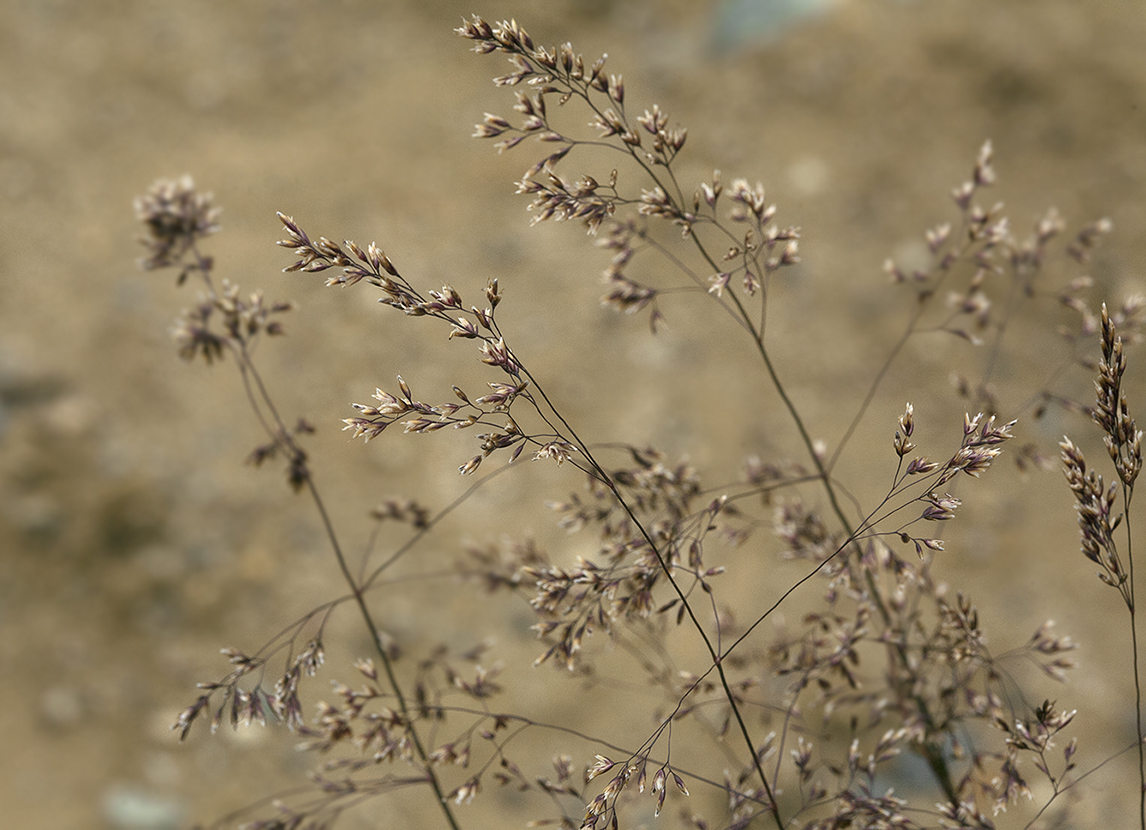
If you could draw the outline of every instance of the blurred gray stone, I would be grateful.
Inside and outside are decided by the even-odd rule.
[[[724,0],[717,11],[714,24],[713,39],[715,47],[722,51],[731,51],[755,42],[773,40],[803,20],[822,14],[837,4],[840,0]]]
[[[182,804],[173,798],[161,796],[130,785],[118,785],[108,790],[104,798],[104,815],[108,825],[116,830],[177,830],[183,822],[185,810]]]

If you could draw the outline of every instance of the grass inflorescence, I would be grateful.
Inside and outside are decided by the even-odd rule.
[[[1002,409],[991,378],[1007,325],[1045,296],[1072,312],[1075,325],[1062,331],[1065,353],[1097,377],[1093,404],[1048,388],[1036,390],[1029,415],[1088,413],[1103,435],[1115,476],[1107,482],[1069,438],[1060,447],[1069,489],[1076,498],[1083,553],[1127,609],[1137,728],[1138,777],[1124,782],[1146,824],[1131,504],[1143,454],[1124,386],[1128,343],[1138,339],[1143,301],[1136,297],[1092,311],[1092,281],[1077,273],[1049,289],[1048,262],[1079,268],[1111,224],[1092,222],[1062,244],[1065,222],[1052,210],[1020,241],[1000,206],[982,201],[996,179],[989,141],[951,195],[956,218],[923,232],[930,264],[910,270],[886,263],[892,286],[909,300],[899,334],[856,401],[838,401],[840,439],[831,446],[816,438],[789,385],[814,342],[779,353],[770,318],[804,311],[780,307],[776,281],[800,261],[800,229],[780,222],[762,184],[716,172],[693,184],[680,173],[689,133],[657,105],[635,105],[623,78],[566,45],[540,47],[517,22],[490,23],[475,15],[456,30],[478,53],[508,57],[511,71],[494,79],[513,94],[511,117],[486,113],[473,134],[506,153],[541,147],[517,184],[535,221],[579,222],[606,255],[604,306],[646,318],[654,336],[676,308],[707,307],[738,332],[757,384],[778,402],[796,438],[783,457],[748,456],[738,471],[703,471],[654,448],[589,437],[552,391],[561,384],[534,363],[497,312],[516,274],[500,273],[469,298],[456,286],[427,289],[375,243],[335,242],[280,212],[289,272],[323,275],[327,286],[369,290],[407,322],[410,338],[441,337],[476,355],[485,375],[426,398],[402,375],[355,402],[342,427],[369,443],[440,432],[469,436],[456,468],[496,487],[495,473],[532,460],[579,484],[550,506],[562,528],[591,537],[576,556],[516,539],[469,551],[460,570],[488,604],[507,596],[527,600],[541,644],[533,664],[483,667],[439,651],[413,655],[389,632],[394,622],[376,590],[447,513],[402,496],[382,502],[368,518],[408,527],[388,552],[353,561],[326,506],[304,445],[315,425],[283,415],[254,355],[257,341],[284,333],[282,316],[294,307],[219,279],[203,244],[219,228],[213,200],[186,178],[156,183],[137,203],[148,270],[172,269],[203,292],[174,328],[179,356],[236,366],[264,440],[249,460],[283,465],[292,488],[310,501],[347,593],[292,622],[257,650],[224,649],[229,669],[201,689],[174,725],[184,739],[198,722],[235,727],[273,723],[298,733],[303,748],[325,754],[308,787],[221,821],[258,829],[327,826],[343,813],[398,789],[425,788],[428,826],[472,827],[465,805],[500,787],[522,792],[533,823],[594,830],[660,821],[699,828],[995,827],[1005,812],[1011,826],[1071,826],[1091,775],[1108,759],[1083,757],[1067,686],[1075,643],[1039,618],[1024,638],[1003,630],[988,638],[975,601],[937,576],[938,563],[961,552],[944,537],[976,500],[976,485],[1008,452],[1024,470],[1051,465],[1018,418]],[[978,379],[956,373],[955,386],[969,408],[937,423],[920,423],[914,402],[902,403],[873,464],[858,481],[838,477],[839,461],[880,396],[890,366],[910,359],[906,345],[925,333],[971,342],[990,355]],[[519,673],[559,667],[552,692],[620,714],[628,728],[602,735],[579,721],[553,722],[502,702]],[[371,645],[324,701],[311,681],[324,670],[327,621],[351,608]],[[595,673],[603,641],[613,644],[661,703],[619,691]],[[757,580],[776,543],[802,575],[764,593],[735,590]],[[1040,668],[1033,680],[1010,671],[1017,660]],[[907,768],[916,770],[911,786],[895,787]],[[784,615],[801,593],[800,614]]]

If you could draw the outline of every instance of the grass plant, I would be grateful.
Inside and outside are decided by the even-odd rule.
[[[1127,610],[1129,679],[1110,667],[1112,683],[1133,682],[1138,776],[1121,784],[1146,822],[1131,506],[1142,446],[1125,392],[1126,344],[1138,339],[1143,299],[1093,303],[1098,288],[1080,271],[1110,224],[1096,221],[1070,235],[1053,209],[1020,241],[1000,206],[983,201],[995,181],[991,143],[983,144],[968,179],[953,189],[954,219],[924,232],[931,263],[921,269],[885,268],[910,310],[862,397],[836,403],[838,441],[818,440],[790,389],[820,343],[784,343],[782,358],[771,320],[815,311],[789,306],[777,287],[799,260],[800,229],[783,224],[761,185],[720,174],[689,183],[680,174],[688,133],[655,104],[633,103],[624,79],[566,45],[540,47],[516,21],[493,24],[475,16],[456,30],[481,55],[508,56],[511,70],[494,81],[513,95],[512,117],[485,114],[474,135],[506,153],[541,147],[518,182],[534,221],[580,222],[606,257],[604,306],[647,320],[653,337],[673,314],[704,313],[735,330],[756,368],[744,382],[761,386],[780,403],[798,439],[781,457],[747,456],[739,470],[699,470],[656,449],[587,434],[552,391],[563,382],[533,362],[498,316],[506,284],[527,293],[523,277],[503,272],[467,298],[455,285],[430,290],[401,268],[401,252],[311,234],[308,223],[280,213],[290,272],[322,274],[328,286],[372,291],[410,338],[445,337],[479,358],[484,370],[426,398],[401,376],[346,414],[344,429],[370,443],[438,432],[469,437],[458,471],[489,487],[524,463],[549,464],[568,496],[549,504],[562,528],[591,538],[592,556],[542,549],[523,537],[469,552],[460,571],[487,604],[527,601],[540,645],[535,664],[484,668],[473,657],[440,650],[416,655],[394,634],[386,597],[408,557],[459,503],[436,509],[402,497],[385,501],[365,520],[385,521],[390,548],[347,551],[304,449],[314,424],[282,413],[256,358],[256,343],[283,334],[282,316],[293,307],[221,280],[203,242],[220,229],[212,199],[186,178],[157,182],[137,201],[148,270],[171,269],[203,292],[173,332],[181,357],[235,365],[264,439],[249,460],[284,467],[291,488],[310,503],[346,588],[255,650],[225,648],[228,666],[179,716],[176,729],[264,724],[292,730],[320,758],[307,786],[219,821],[256,830],[325,827],[353,808],[390,827],[378,800],[399,789],[424,790],[428,826],[471,827],[467,805],[501,788],[518,792],[534,825],[597,829],[665,824],[698,828],[964,828],[1075,826],[1091,775],[1109,759],[1082,761],[1067,684],[1074,644],[1041,618],[1018,640],[1007,630],[988,638],[973,599],[936,576],[937,562],[961,555],[943,536],[976,499],[975,482],[1007,453],[1031,475],[1054,463],[1022,426],[1054,409],[1073,414],[1079,432],[1099,427],[1115,474],[1109,485],[1069,438],[1061,444],[1062,467],[1077,504],[1083,552]],[[907,345],[924,336],[966,340],[987,355],[976,378],[952,366],[966,409],[938,423],[918,423],[912,401],[887,428],[883,459],[858,480],[839,478],[838,468],[893,368],[913,359]],[[1096,376],[1097,401],[1078,401],[1051,385],[1033,391],[1023,412],[1003,412],[991,376],[1007,350],[1024,347],[1003,337],[1019,317],[1037,318],[1046,303],[1069,310],[1075,324],[1062,332],[1063,361]],[[577,720],[553,723],[499,703],[520,673],[546,671],[553,665],[552,692],[619,714],[629,729],[602,735]],[[348,677],[321,681],[328,620],[353,613],[372,645]],[[619,692],[595,670],[606,654],[660,701]],[[800,577],[782,585],[766,576],[776,555],[803,568]],[[476,622],[427,608],[464,631]],[[1032,680],[1011,670],[1025,661],[1041,669]],[[798,592],[803,613],[780,621]],[[948,380],[919,382],[919,397]],[[764,584],[746,597],[738,585]]]

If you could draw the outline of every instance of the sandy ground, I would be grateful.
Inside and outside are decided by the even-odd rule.
[[[284,274],[275,210],[291,213],[316,234],[378,242],[418,285],[455,284],[468,298],[496,274],[508,293],[501,320],[545,374],[560,403],[594,441],[652,442],[711,471],[791,445],[773,397],[743,382],[748,360],[714,314],[667,302],[668,330],[651,341],[641,320],[619,319],[596,303],[603,259],[573,226],[532,228],[513,189],[532,149],[500,157],[468,136],[484,111],[508,113],[511,99],[488,82],[502,65],[473,55],[451,31],[464,12],[520,19],[540,43],[570,40],[588,56],[607,51],[638,106],[656,101],[691,131],[685,175],[699,181],[714,168],[764,181],[783,221],[804,227],[803,263],[778,294],[777,357],[816,433],[834,441],[846,419],[838,403],[861,394],[905,309],[880,270],[885,256],[917,257],[923,228],[954,216],[946,193],[965,177],[983,139],[994,140],[1001,198],[1022,234],[1052,204],[1072,226],[1109,215],[1116,231],[1090,266],[1098,298],[1121,296],[1146,277],[1146,18],[1141,2],[1054,0],[849,0],[777,36],[747,26],[751,4],[704,2],[376,2],[194,2],[4,0],[0,47],[0,597],[1,801],[9,827],[162,829],[172,822],[207,821],[297,779],[308,763],[277,730],[176,741],[167,728],[201,681],[221,672],[220,646],[255,647],[296,616],[340,589],[314,519],[271,470],[255,472],[240,462],[259,437],[228,368],[182,364],[166,331],[192,294],[165,275],[138,272],[132,201],[153,179],[189,173],[222,204],[224,232],[210,243],[222,277],[298,303],[287,337],[258,356],[284,410],[321,425],[311,445],[317,472],[352,551],[366,545],[365,509],[398,492],[443,506],[465,489],[455,473],[471,446],[453,436],[389,437],[364,449],[336,429],[349,404],[401,374],[427,393],[483,378],[472,357],[389,316],[365,294],[322,290],[317,279]],[[1094,700],[1080,729],[1125,738],[1127,681],[1122,614],[1079,557],[1068,496],[1057,472],[1022,479],[1010,467],[991,485],[962,493],[976,512],[942,574],[977,598],[985,620],[1021,641],[1048,615],[1081,642],[1082,678],[1055,693],[1067,707]],[[869,475],[907,398],[936,439],[952,437],[963,411],[946,390],[918,400],[967,350],[929,341],[909,350],[840,468],[845,481]],[[418,551],[426,571],[449,564],[463,539],[487,541],[506,534],[556,540],[540,501],[576,488],[576,480],[527,470],[479,494]],[[522,610],[501,610],[459,636],[445,614],[426,619],[423,605],[458,593],[428,578],[389,600],[387,626],[414,651],[443,637],[462,649],[499,632],[508,657],[532,651]],[[1047,367],[1053,342],[1018,324],[1014,360],[999,371],[1003,405],[1017,407]],[[1125,768],[1115,763],[1094,788],[1089,815],[1116,827]],[[1085,434],[1086,425],[1056,414],[1027,434],[1049,453],[1063,431]],[[398,798],[388,821],[359,815],[361,826],[410,826],[416,805]],[[555,709],[567,706],[546,674],[521,691]],[[340,674],[360,646],[347,623],[347,648],[332,650]],[[1071,374],[1059,388],[1085,397],[1089,379]],[[450,613],[488,613],[460,603]],[[1060,268],[1051,285],[1076,275]]]

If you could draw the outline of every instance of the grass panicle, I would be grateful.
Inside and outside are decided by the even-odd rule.
[[[308,500],[346,592],[283,626],[256,650],[223,649],[227,666],[179,716],[173,728],[185,739],[196,725],[281,725],[322,757],[307,786],[219,820],[255,830],[329,826],[339,815],[398,789],[425,789],[428,826],[473,827],[465,805],[513,789],[533,824],[596,830],[661,823],[698,828],[982,828],[1074,825],[1091,775],[1104,765],[1075,734],[1076,710],[1062,705],[1076,644],[1045,619],[1031,620],[1029,639],[987,630],[975,601],[938,575],[946,559],[967,553],[956,528],[976,521],[977,483],[1007,454],[1029,475],[1048,461],[1024,423],[1055,409],[1068,419],[1086,411],[1101,431],[1114,472],[1108,483],[1068,438],[1060,449],[1078,515],[1083,553],[1128,608],[1140,777],[1121,786],[1146,793],[1132,544],[1132,495],[1142,464],[1141,438],[1128,403],[1126,346],[1139,338],[1142,299],[1092,312],[1093,281],[1077,272],[1111,224],[1095,221],[1064,243],[1065,223],[1052,209],[1020,240],[1000,205],[982,201],[996,182],[991,142],[983,143],[967,180],[952,189],[954,218],[923,232],[929,264],[908,270],[889,260],[884,268],[904,310],[893,342],[854,401],[835,398],[836,440],[826,442],[790,389],[792,378],[812,372],[815,341],[780,351],[770,318],[805,313],[780,289],[782,279],[799,279],[801,228],[782,224],[762,184],[720,173],[687,183],[681,173],[689,133],[656,104],[638,103],[622,77],[567,44],[542,47],[514,20],[494,24],[474,15],[455,31],[479,54],[507,57],[510,71],[494,80],[512,96],[512,116],[486,113],[473,133],[503,153],[539,148],[517,183],[534,221],[579,221],[606,258],[604,307],[646,317],[654,334],[672,314],[705,314],[735,329],[752,368],[747,377],[785,413],[795,442],[772,457],[749,454],[738,471],[705,470],[653,448],[593,435],[559,404],[559,384],[498,314],[506,284],[529,288],[516,273],[500,273],[480,287],[423,287],[397,250],[310,234],[307,223],[279,213],[292,275],[321,274],[327,286],[372,291],[413,337],[445,339],[467,357],[450,389],[427,391],[416,378],[369,382],[341,426],[366,442],[402,440],[394,434],[450,434],[459,472],[486,486],[528,461],[549,464],[562,495],[547,504],[555,521],[578,540],[567,550],[547,550],[499,526],[502,542],[461,546],[451,569],[489,605],[492,627],[512,601],[528,605],[539,644],[532,667],[442,648],[412,655],[384,597],[416,546],[467,499],[438,509],[404,496],[384,500],[365,517],[390,549],[355,566],[326,507],[303,444],[316,427],[304,417],[285,417],[255,358],[257,341],[284,334],[282,316],[294,306],[215,278],[217,265],[201,246],[219,227],[212,198],[187,178],[157,182],[137,203],[147,270],[171,269],[202,292],[173,329],[180,357],[235,365],[263,440],[248,460],[282,465],[291,488]],[[968,343],[978,362],[953,364],[954,392],[967,406],[944,417],[917,415],[917,404],[952,392],[925,376],[860,477],[840,473],[893,370],[913,359],[908,344],[926,335]],[[1055,372],[1018,407],[998,388],[1003,364],[1023,343],[1003,336],[1017,320],[1065,319],[1061,364],[1097,376],[1095,404],[1077,402]],[[542,720],[507,692],[542,665],[556,667],[551,693],[620,714],[626,728],[603,731],[590,722]],[[350,609],[372,648],[323,696],[312,680],[322,673],[330,620]],[[620,659],[640,694],[619,691],[599,669]],[[427,607],[463,632],[484,623]]]

